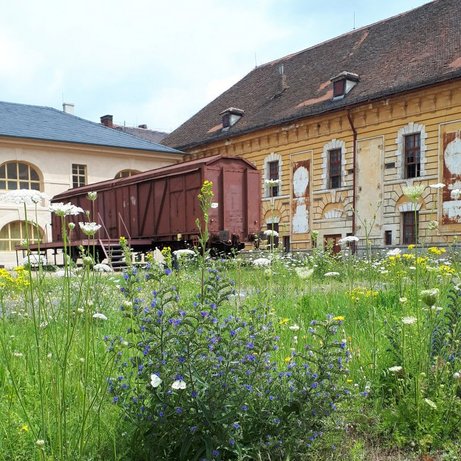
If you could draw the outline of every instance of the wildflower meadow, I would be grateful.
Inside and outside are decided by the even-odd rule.
[[[461,460],[460,432],[461,404],[461,342],[460,253],[456,246],[428,247],[423,244],[374,252],[353,252],[362,243],[353,235],[342,241],[339,255],[317,245],[310,253],[288,254],[268,243],[268,247],[222,259],[208,256],[208,213],[213,197],[210,184],[204,184],[199,198],[203,215],[196,222],[201,234],[199,249],[180,250],[175,256],[168,247],[150,252],[142,264],[134,264],[126,238],[121,238],[127,269],[116,273],[96,259],[93,247],[81,248],[79,267],[66,257],[62,268],[53,268],[32,257],[22,266],[10,271],[0,269],[1,348],[0,387],[0,460],[349,460]],[[99,228],[84,211],[70,204],[55,204],[52,211],[60,216],[66,245],[72,241],[73,224],[68,224],[68,215],[82,215],[80,227],[91,239]],[[35,201],[29,194],[22,202],[32,222]]]

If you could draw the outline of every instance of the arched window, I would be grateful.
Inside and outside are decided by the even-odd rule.
[[[39,174],[33,167],[25,163],[12,161],[0,165],[0,190],[13,190],[24,189],[41,190],[41,183]]]
[[[27,223],[24,221],[16,221],[6,224],[0,231],[0,251],[14,251],[16,245],[21,244],[27,237],[31,243],[37,243],[38,240],[43,240],[44,232],[40,227],[31,223]]]
[[[123,178],[125,177],[129,177],[140,172],[136,170],[126,169],[121,171],[116,174],[115,179]]]

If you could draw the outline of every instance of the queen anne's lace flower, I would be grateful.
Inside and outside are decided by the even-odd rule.
[[[355,243],[359,241],[359,238],[355,236],[346,236],[338,241],[338,242],[340,245],[344,244]]]
[[[412,316],[402,317],[402,323],[407,325],[411,325],[417,322],[417,318]]]
[[[83,222],[79,222],[79,224],[80,228],[85,235],[90,236],[94,236],[97,231],[102,227],[98,224],[94,222],[89,222],[87,223]]]
[[[413,185],[409,186],[406,186],[402,187],[403,194],[409,199],[413,202],[417,202],[423,194],[425,187],[424,185]]]
[[[44,199],[48,199],[47,195],[41,192],[35,190],[23,189],[18,190],[13,190],[5,193],[0,196],[0,201],[8,203],[21,204],[31,205],[40,203]]]
[[[94,319],[107,320],[107,317],[103,314],[98,312],[94,314],[93,313],[93,317]]]
[[[84,212],[84,210],[83,209],[72,204],[70,202],[66,204],[65,204],[61,202],[60,203],[56,203],[52,204],[49,208],[50,211],[53,212],[58,216],[64,217],[65,216],[73,215],[77,215]]]
[[[175,250],[173,253],[175,256],[179,258],[185,256],[195,256],[196,253],[192,250],[188,249],[182,249],[178,250]]]
[[[264,231],[264,234],[269,237],[277,237],[279,236],[278,232],[274,230],[269,229]]]
[[[271,262],[269,259],[265,258],[258,258],[253,261],[253,265],[262,267],[267,266],[268,266],[272,263]]]

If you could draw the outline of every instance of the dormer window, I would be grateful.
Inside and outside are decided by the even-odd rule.
[[[237,122],[243,116],[244,112],[243,110],[236,108],[231,107],[220,113],[222,117],[222,130],[225,131],[227,130]]]
[[[353,87],[357,84],[359,80],[359,76],[356,74],[344,71],[339,74],[331,79],[333,86],[333,100],[340,99],[342,98],[351,91]]]

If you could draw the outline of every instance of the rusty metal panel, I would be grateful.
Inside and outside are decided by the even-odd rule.
[[[132,239],[141,238],[166,241],[175,239],[178,233],[189,238],[197,233],[195,221],[201,214],[198,197],[203,181],[207,179],[213,182],[214,202],[218,203],[218,207],[210,209],[210,231],[218,235],[224,231],[239,235],[242,240],[246,239],[249,233],[257,233],[260,229],[260,182],[259,173],[255,167],[246,160],[228,157],[216,156],[147,172],[132,177],[106,181],[70,190],[55,197],[52,202],[69,201],[82,208],[91,210],[91,219],[105,225],[109,235],[103,229],[99,233],[99,237],[117,239],[122,235],[129,235]],[[59,219],[53,219],[53,240],[58,241],[62,240]],[[98,199],[94,202],[90,202],[85,195],[90,191],[98,191]],[[81,215],[72,218],[76,222],[85,220]],[[76,236],[81,234],[76,226]]]
[[[245,200],[247,208],[247,213],[246,218],[247,226],[245,230],[245,235],[241,236],[246,240],[250,234],[258,234],[261,229],[261,222],[260,218],[261,208],[261,183],[260,174],[258,171],[247,169],[246,172],[246,193]]]
[[[169,201],[168,184],[168,179],[161,179],[154,182],[154,191],[153,195],[149,197],[150,202],[152,203],[154,212],[152,215],[152,219],[154,226],[154,231],[152,236],[168,234],[170,230],[169,212],[168,214],[170,199]]]

